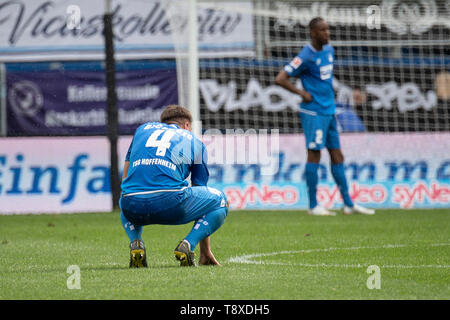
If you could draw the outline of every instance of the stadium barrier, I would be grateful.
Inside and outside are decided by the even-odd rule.
[[[112,210],[109,177],[109,148],[107,139],[103,137],[36,137],[32,138],[1,138],[0,144],[0,214],[51,213],[99,212]],[[349,180],[350,194],[357,201],[373,208],[450,208],[450,158],[448,152],[450,148],[450,133],[380,134],[342,134],[342,147],[346,156],[346,173]],[[307,205],[306,187],[303,175],[305,160],[304,138],[302,134],[282,134],[277,137],[277,148],[267,148],[263,155],[254,156],[255,143],[259,144],[258,148],[271,141],[259,133],[249,135],[244,134],[203,136],[210,157],[210,185],[225,191],[233,209],[305,209]],[[328,207],[340,207],[342,203],[339,193],[333,182],[328,166],[328,156],[324,154],[319,173],[319,202]],[[119,141],[119,156],[121,168],[132,136],[122,136]]]

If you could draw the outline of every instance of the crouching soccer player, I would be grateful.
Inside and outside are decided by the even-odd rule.
[[[300,106],[300,117],[306,141],[307,153],[307,159],[305,174],[309,200],[309,213],[313,215],[335,215],[335,213],[317,204],[316,194],[318,181],[318,169],[321,156],[321,149],[326,147],[330,153],[332,175],[341,193],[344,203],[344,214],[358,213],[365,214],[374,214],[374,210],[365,208],[353,203],[348,191],[348,187],[344,167],[344,157],[341,150],[335,114],[334,91],[332,85],[333,74],[334,48],[328,44],[330,35],[328,25],[324,19],[318,17],[311,20],[309,24],[311,43],[305,46],[295,58],[278,73],[275,83],[292,92],[301,96],[303,100]],[[299,89],[289,81],[289,77],[299,77],[305,90]]]
[[[192,127],[192,116],[186,108],[176,105],[170,105],[161,113],[161,122],[151,122],[141,125],[136,131],[126,156],[121,187],[122,191],[120,200],[121,220],[124,229],[130,240],[130,267],[147,267],[146,250],[142,237],[143,226],[152,224],[171,225],[185,224],[194,221],[193,228],[185,238],[175,247],[174,254],[181,266],[195,266],[195,257],[194,250],[198,243],[200,247],[199,265],[220,265],[211,251],[210,244],[210,236],[223,224],[228,212],[228,206],[226,197],[223,192],[206,186],[209,177],[206,148],[200,140],[191,133]],[[189,188],[187,179],[190,174],[192,185]]]

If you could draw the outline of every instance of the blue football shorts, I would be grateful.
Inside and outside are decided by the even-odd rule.
[[[228,215],[228,210],[226,205],[227,201],[225,194],[217,189],[205,186],[196,186],[177,191],[164,191],[143,195],[122,196],[120,199],[120,207],[125,217],[134,225],[147,225],[151,224],[172,225],[179,225],[198,220],[208,213],[223,207]]]
[[[307,149],[316,150],[320,150],[325,147],[328,149],[340,149],[339,133],[337,127],[337,121],[335,115],[328,115],[312,114],[301,112],[300,113],[301,122],[305,137]]]

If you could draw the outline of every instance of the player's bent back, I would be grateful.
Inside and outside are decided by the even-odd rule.
[[[129,168],[127,176],[122,183],[122,194],[127,195],[144,194],[162,190],[178,190],[188,186],[186,179],[192,171],[191,182],[195,185],[206,185],[208,178],[206,150],[202,142],[189,131],[180,128],[174,124],[167,124],[156,122],[150,122],[140,126],[136,131],[126,157],[126,161],[129,161]]]

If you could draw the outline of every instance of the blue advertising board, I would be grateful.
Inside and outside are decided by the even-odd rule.
[[[100,68],[81,68],[78,64],[78,70],[56,68],[54,71],[49,68],[8,69],[6,77],[7,109],[7,136],[83,135],[106,135],[106,101],[107,91],[104,71]],[[132,134],[138,125],[147,121],[158,121],[163,107],[178,102],[176,68],[162,65],[158,68],[147,68],[143,69],[131,68],[116,71],[116,91],[118,100],[117,104],[119,116],[119,134]]]

